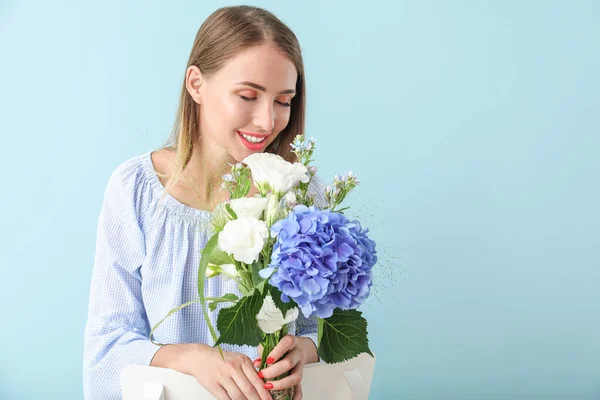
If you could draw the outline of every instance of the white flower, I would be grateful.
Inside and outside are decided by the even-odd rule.
[[[306,183],[310,179],[307,173],[307,169],[303,164],[298,162],[293,164],[286,161],[280,156],[272,153],[253,153],[242,161],[250,168],[253,180],[258,188],[264,188],[267,183],[270,186],[271,190],[279,194],[286,193],[300,182]]]
[[[210,263],[208,263],[205,273],[205,277],[207,278],[211,278],[216,276],[220,274],[219,268],[217,265]]]
[[[245,198],[240,198],[231,200],[230,206],[236,214],[238,218],[244,217],[260,219],[262,213],[265,209],[267,205],[268,199],[261,197],[253,197],[249,198],[243,197]]]
[[[261,221],[255,218],[242,217],[235,220],[229,221],[219,233],[218,240],[218,247],[223,251],[233,256],[234,260],[250,264],[257,260],[269,235],[267,227],[264,221]]]
[[[268,200],[267,211],[266,216],[267,226],[272,226],[276,219],[279,213],[280,206],[279,205],[280,202],[275,194],[269,193],[265,199]]]
[[[222,277],[227,280],[232,279],[240,275],[234,264],[222,264],[220,266]]]
[[[240,275],[236,268],[234,264],[227,264],[217,265],[209,263],[206,270],[205,275],[207,278],[211,278],[221,274],[223,279],[228,280],[235,278]]]
[[[265,333],[270,334],[282,329],[284,325],[298,319],[299,312],[297,307],[287,311],[285,318],[282,313],[276,306],[271,296],[267,295],[259,312],[256,316],[259,326]]]
[[[294,192],[288,192],[287,194],[283,196],[284,201],[286,205],[288,208],[292,208],[296,206],[298,204],[297,202],[297,198]]]

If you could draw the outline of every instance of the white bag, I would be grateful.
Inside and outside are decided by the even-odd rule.
[[[357,357],[343,363],[335,364],[314,363],[305,366],[302,384],[303,398],[309,400],[367,400],[370,389],[375,363],[375,359],[367,354],[362,354]],[[194,377],[170,369],[139,365],[128,365],[120,375],[123,400],[214,400],[211,394],[200,385]]]

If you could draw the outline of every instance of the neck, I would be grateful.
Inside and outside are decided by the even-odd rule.
[[[226,150],[220,148],[209,143],[204,143],[197,141],[195,145],[189,162],[184,171],[185,182],[195,193],[201,203],[206,204],[211,208],[223,200],[225,193],[221,188],[222,179],[222,175],[230,171],[229,163],[233,164],[235,161]]]

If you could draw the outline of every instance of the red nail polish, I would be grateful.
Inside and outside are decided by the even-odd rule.
[[[258,373],[259,378],[264,379],[263,373],[264,372],[260,371]]]
[[[272,357],[268,357],[267,361],[266,362],[267,364],[271,364],[274,363],[274,358]]]
[[[258,358],[254,360],[253,363],[256,363],[261,361],[261,358]]]
[[[264,386],[265,389],[269,390],[273,389],[273,384],[271,383],[265,383]]]

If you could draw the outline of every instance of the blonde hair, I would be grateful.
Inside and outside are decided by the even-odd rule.
[[[204,76],[210,76],[219,70],[227,61],[248,48],[266,43],[272,44],[293,62],[297,71],[296,93],[293,99],[288,125],[281,131],[277,139],[265,149],[265,152],[278,154],[288,161],[296,161],[295,156],[291,151],[290,145],[296,135],[304,132],[305,122],[305,84],[303,60],[299,43],[295,35],[288,26],[271,13],[261,8],[250,6],[234,6],[219,8],[203,22],[196,35],[186,68],[196,65]],[[199,107],[187,90],[184,76],[175,122],[171,135],[162,148],[176,151],[176,169],[172,176],[157,174],[169,180],[163,198],[170,187],[175,184],[191,159],[194,144],[198,136],[198,127]]]

